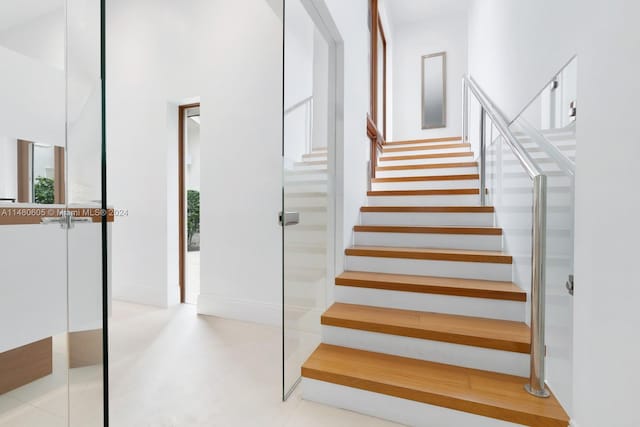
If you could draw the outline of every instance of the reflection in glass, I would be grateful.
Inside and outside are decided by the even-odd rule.
[[[446,127],[446,52],[422,56],[422,129],[430,129]]]
[[[53,222],[41,225],[41,216],[58,215],[37,205],[54,204],[78,209],[100,206],[101,190],[102,109],[100,72],[101,50],[100,0],[27,0],[18,2],[0,1],[0,136],[0,267],[3,279],[0,283],[0,427],[20,426],[31,427],[98,427],[103,425],[103,343],[102,228],[100,222],[76,223],[70,231]]]

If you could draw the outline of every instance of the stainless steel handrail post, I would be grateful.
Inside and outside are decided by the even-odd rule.
[[[546,297],[545,276],[546,236],[547,187],[545,174],[534,177],[533,199],[532,261],[531,318],[530,330],[531,334],[530,373],[529,383],[525,385],[525,389],[531,394],[538,397],[549,397],[550,393],[545,386],[545,301]]]
[[[486,184],[486,163],[485,124],[487,115],[494,126],[499,132],[533,182],[532,266],[531,285],[531,321],[530,325],[531,335],[530,373],[529,383],[524,386],[528,392],[537,397],[547,397],[551,394],[545,386],[545,298],[546,232],[547,198],[547,177],[536,161],[531,156],[514,135],[500,110],[493,103],[479,87],[472,78],[467,76],[464,85],[465,98],[470,92],[478,101],[481,108],[480,126],[481,188],[481,203],[485,204]],[[463,132],[468,136],[468,116],[463,113]]]
[[[480,178],[480,200],[481,206],[486,206],[486,139],[486,133],[485,129],[486,117],[486,112],[483,106],[481,104],[480,111],[480,165],[481,169]]]

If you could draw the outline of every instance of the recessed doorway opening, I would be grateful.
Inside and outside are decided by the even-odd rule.
[[[200,103],[179,106],[179,228],[179,250],[180,255],[179,266],[180,288],[180,303],[197,304],[200,291],[200,165]]]

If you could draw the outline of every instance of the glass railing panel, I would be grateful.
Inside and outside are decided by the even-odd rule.
[[[539,166],[541,172],[547,176],[547,210],[546,214],[547,228],[545,257],[546,319],[546,377],[554,392],[566,409],[570,411],[572,403],[572,373],[573,299],[566,286],[573,274],[574,242],[574,175],[577,144],[576,136],[578,59],[574,57],[527,106],[511,123],[510,130]]]

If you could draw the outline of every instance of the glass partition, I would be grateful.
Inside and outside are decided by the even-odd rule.
[[[0,177],[0,351],[0,427],[102,426],[104,418],[104,309],[106,289],[103,284],[108,271],[106,237],[113,217],[102,212],[103,130],[101,63],[101,0],[50,0],[0,3]]]
[[[285,84],[283,170],[283,349],[283,399],[287,398],[301,377],[301,366],[321,341],[320,317],[326,308],[328,287],[333,276],[333,195],[332,175],[334,154],[332,145],[331,114],[332,95],[330,90],[331,58],[332,52],[330,45],[308,10],[309,3],[298,0],[285,2]]]

